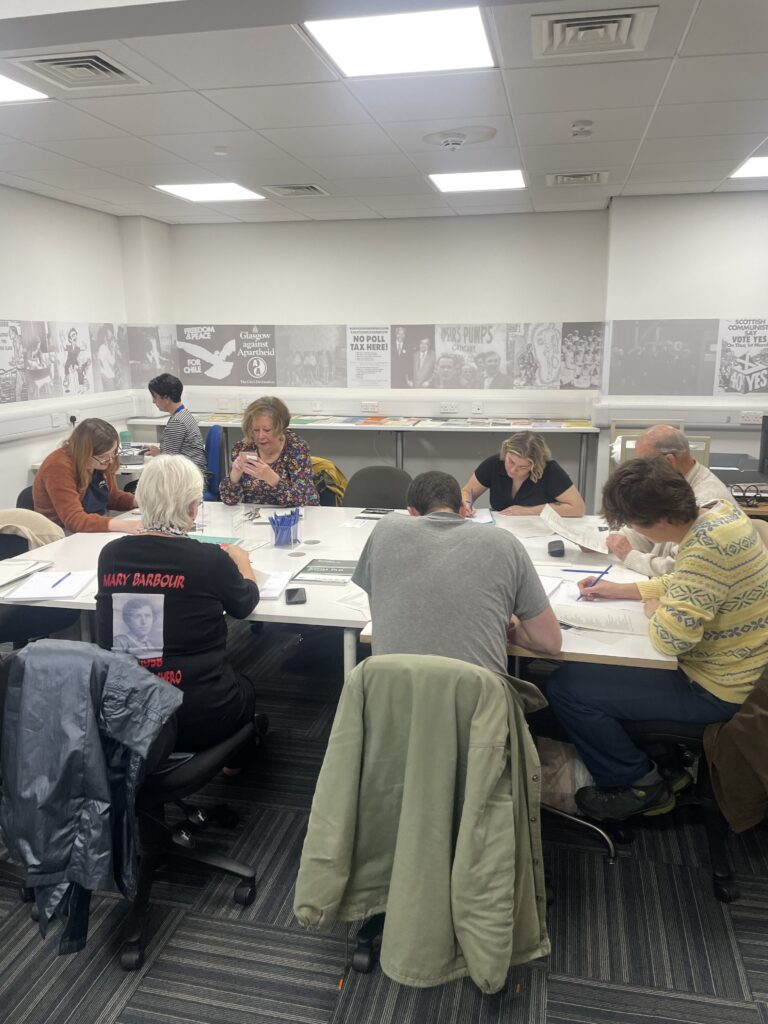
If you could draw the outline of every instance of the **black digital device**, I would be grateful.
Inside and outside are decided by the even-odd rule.
[[[551,540],[548,544],[547,550],[549,555],[553,557],[563,557],[565,553],[564,541],[560,540]]]
[[[763,416],[762,419],[760,447],[758,466],[758,470],[760,474],[768,475],[768,416]]]
[[[299,587],[294,588],[288,588],[285,592],[285,600],[287,605],[305,604],[307,600],[306,589]]]

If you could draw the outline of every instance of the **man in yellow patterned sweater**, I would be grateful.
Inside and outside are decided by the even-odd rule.
[[[699,510],[691,485],[662,458],[633,460],[619,467],[608,480],[603,491],[603,513],[612,529],[626,523],[655,543],[671,542],[678,545],[673,572],[637,583],[619,584],[588,578],[578,583],[583,600],[633,599],[644,602],[651,642],[659,652],[679,659],[677,671],[569,663],[554,672],[546,691],[553,710],[569,734],[597,784],[577,791],[576,801],[582,812],[593,818],[621,820],[633,814],[663,814],[675,806],[675,793],[691,780],[687,775],[665,780],[647,756],[633,744],[620,722],[632,720],[666,720],[708,723],[728,720],[739,709],[768,663],[768,553],[747,517],[729,502],[715,501]]]

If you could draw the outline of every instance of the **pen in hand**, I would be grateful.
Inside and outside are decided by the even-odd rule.
[[[591,583],[586,585],[591,589],[597,584],[600,583],[606,572],[610,572],[610,565],[608,565],[606,569],[605,567],[595,578]],[[580,594],[576,601],[581,601],[585,594]]]
[[[473,488],[470,488],[470,497],[469,506],[470,512],[474,510],[474,492]]]

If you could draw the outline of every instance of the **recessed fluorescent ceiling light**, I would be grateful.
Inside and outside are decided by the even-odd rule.
[[[435,11],[305,22],[306,28],[346,76],[363,76],[411,73],[489,67],[495,66],[478,7],[470,7],[451,10]]]
[[[0,74],[0,102],[14,102],[44,99],[49,98],[46,94],[18,83]]]
[[[731,175],[732,178],[753,177],[759,177],[768,176],[768,157],[753,157],[749,159]]]
[[[235,183],[227,182],[218,182],[216,183],[167,185],[160,185],[154,186],[159,190],[172,194],[189,201],[198,202],[213,202],[262,200],[267,198]]]
[[[525,185],[521,170],[496,171],[455,173],[441,173],[428,175],[429,178],[441,192],[471,192],[497,190],[524,189]]]

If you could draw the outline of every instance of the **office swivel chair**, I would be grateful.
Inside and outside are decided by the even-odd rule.
[[[152,886],[158,869],[169,859],[174,858],[205,865],[240,879],[233,893],[234,901],[244,906],[250,905],[256,896],[255,869],[225,855],[196,848],[195,834],[213,821],[225,828],[234,828],[238,823],[238,814],[225,805],[218,805],[208,812],[186,805],[183,799],[203,788],[245,744],[256,742],[262,745],[268,729],[268,718],[258,715],[234,735],[211,748],[194,754],[174,753],[149,776],[140,790],[136,806],[139,829],[139,867],[136,896],[124,928],[120,962],[125,971],[137,970],[143,964],[147,939],[145,928]],[[174,803],[184,811],[187,820],[173,828],[165,824],[165,804]]]
[[[16,506],[18,508],[25,509],[34,511],[33,489],[31,485],[25,488],[17,495]]]
[[[208,478],[204,494],[204,501],[220,501],[219,488],[224,462],[223,448],[224,438],[222,427],[218,424],[213,424],[208,431],[204,443],[206,455]]]
[[[32,639],[50,636],[50,634],[67,629],[79,620],[80,612],[76,610],[7,605],[1,605],[0,610],[0,643],[11,643],[14,649],[19,649]],[[0,532],[0,561],[20,555],[26,554],[29,550],[29,544],[26,538],[12,533]]]
[[[346,489],[342,503],[344,507],[359,507],[406,508],[406,499],[407,491],[412,479],[406,471],[392,466],[381,465],[364,467],[353,474]]]

